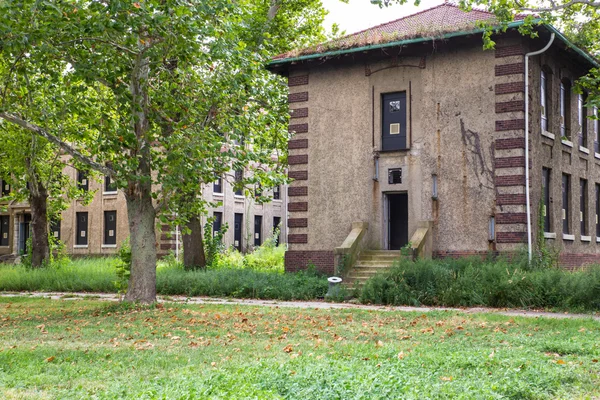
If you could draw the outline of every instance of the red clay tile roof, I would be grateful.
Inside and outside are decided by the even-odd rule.
[[[435,7],[386,23],[322,44],[305,49],[292,51],[276,56],[273,60],[281,60],[302,55],[316,54],[326,51],[339,50],[348,48],[378,44],[418,37],[434,37],[448,33],[476,29],[480,22],[496,20],[494,14],[486,11],[473,9],[470,13],[462,11],[455,4],[445,3]],[[522,19],[525,17],[519,14],[515,19]]]

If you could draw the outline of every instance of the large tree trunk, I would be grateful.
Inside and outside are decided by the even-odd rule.
[[[187,270],[192,270],[206,267],[206,262],[203,243],[202,232],[202,226],[199,217],[196,216],[191,218],[186,227],[190,230],[190,234],[183,234],[184,258],[184,268]]]
[[[140,52],[133,70],[130,87],[133,109],[133,127],[137,142],[137,146],[131,150],[131,157],[137,161],[136,175],[129,178],[125,195],[127,206],[130,234],[131,256],[131,273],[125,300],[149,304],[156,301],[156,266],[157,262],[155,225],[156,211],[154,207],[152,196],[152,167],[151,138],[148,133],[150,128],[148,117],[148,89],[147,84],[149,73],[150,63],[148,58],[142,57]]]
[[[151,195],[149,184],[139,183],[132,185],[135,189],[126,194],[128,217],[130,233],[131,257],[131,273],[127,292],[124,300],[145,303],[152,303],[156,301],[156,265],[157,261],[156,248],[155,219],[155,211]]]
[[[38,184],[38,188],[30,188],[29,201],[32,218],[31,224],[32,234],[31,238],[32,254],[31,263],[32,267],[38,267],[42,266],[48,262],[50,257],[50,250],[48,234],[48,227],[47,206],[48,194],[45,188]]]

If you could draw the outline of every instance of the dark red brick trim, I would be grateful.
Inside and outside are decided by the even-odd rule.
[[[525,194],[500,194],[496,195],[496,204],[499,205],[525,205],[526,203],[526,198]]]
[[[308,239],[307,234],[288,234],[287,241],[288,243],[293,244],[304,244],[308,243]]]
[[[292,155],[288,156],[288,164],[291,165],[295,165],[308,164],[308,155],[304,154],[305,155]]]
[[[497,224],[527,224],[527,213],[499,213],[495,215]]]
[[[160,250],[176,250],[176,244],[174,243],[161,243],[160,246]]]
[[[160,237],[161,242],[162,241],[166,241],[175,240],[175,236],[174,234],[166,233],[162,233]]]
[[[504,176],[496,176],[495,179],[495,185],[504,187],[509,186],[524,186],[525,184],[525,176],[523,175],[508,175]]]
[[[308,97],[308,92],[300,92],[296,93],[292,93],[288,94],[288,103],[290,103],[303,102],[308,101],[309,95]]]
[[[496,242],[499,243],[523,243],[526,239],[526,232],[497,232],[496,235]]]
[[[525,106],[525,102],[522,100],[513,100],[515,101],[500,102],[496,103],[495,108],[496,113],[514,112],[523,111],[524,111]]]
[[[303,149],[308,148],[308,139],[295,139],[293,140],[289,140],[288,143],[288,149]]]
[[[308,209],[308,203],[306,202],[291,202],[289,203],[288,204],[288,211],[293,212],[300,212],[307,211]]]
[[[503,168],[520,167],[524,167],[525,165],[525,157],[523,156],[518,156],[514,157],[511,157],[495,158],[495,168]]]
[[[288,173],[288,177],[295,180],[307,180],[308,178],[308,171],[289,171]]]
[[[523,130],[525,127],[525,123],[524,119],[514,119],[512,120],[506,120],[496,121],[495,126],[495,130],[498,131],[519,130]]]
[[[289,77],[288,80],[288,86],[293,87],[291,86],[296,86],[307,85],[309,82],[309,76],[307,75],[298,75],[300,76]]]
[[[495,57],[498,58],[507,57],[511,56],[524,55],[525,53],[524,49],[523,49],[522,45],[518,44],[519,45],[514,45],[499,47],[496,48],[495,53]]]
[[[523,74],[524,72],[524,63],[511,63],[513,64],[496,65],[495,68],[495,74],[496,76],[500,76],[516,74]]]
[[[306,218],[289,218],[288,221],[288,227],[293,228],[303,228],[308,226],[308,219]]]
[[[308,194],[308,186],[304,186],[290,187],[292,186],[288,187],[288,196],[292,197],[295,196],[307,196]]]
[[[300,108],[296,109],[290,109],[290,118],[303,118],[308,117],[308,108]]]
[[[458,258],[478,256],[483,258],[487,257],[491,254],[493,256],[497,256],[499,253],[496,251],[477,251],[473,250],[455,251],[437,250],[432,253],[433,258]]]
[[[499,95],[502,94],[520,93],[524,93],[525,85],[523,81],[519,81],[521,82],[515,82],[496,84],[495,87],[495,94]]]
[[[305,124],[297,124],[289,125],[288,130],[289,132],[302,133],[307,133],[308,131],[308,123],[303,123]]]
[[[559,259],[559,263],[561,267],[568,269],[576,269],[576,268],[588,266],[592,264],[600,264],[600,254],[580,253],[561,253]]]
[[[523,137],[521,137],[517,138],[495,139],[495,149],[497,150],[512,149],[524,149],[525,147],[525,140]]]
[[[334,271],[334,252],[325,250],[317,251],[306,251],[288,250],[285,254],[285,272],[295,272],[303,270],[307,268],[309,264],[315,265],[318,271],[322,272],[329,275],[333,275]]]

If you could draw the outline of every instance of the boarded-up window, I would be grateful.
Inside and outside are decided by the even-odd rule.
[[[116,245],[116,240],[117,218],[117,211],[104,211],[104,244],[109,245]]]
[[[10,216],[6,215],[2,215],[1,217],[0,215],[0,246],[6,247],[9,246],[10,228]]]
[[[88,212],[77,212],[76,215],[76,245],[88,245]]]
[[[382,150],[386,151],[401,150],[407,149],[407,121],[406,92],[399,92],[395,93],[382,94]]]

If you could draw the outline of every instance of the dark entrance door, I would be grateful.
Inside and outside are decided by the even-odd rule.
[[[25,254],[27,250],[27,242],[30,236],[31,214],[24,214],[22,222],[20,223],[19,232],[19,254]]]
[[[388,194],[388,235],[389,250],[399,250],[408,243],[408,196],[405,192],[400,194]]]

